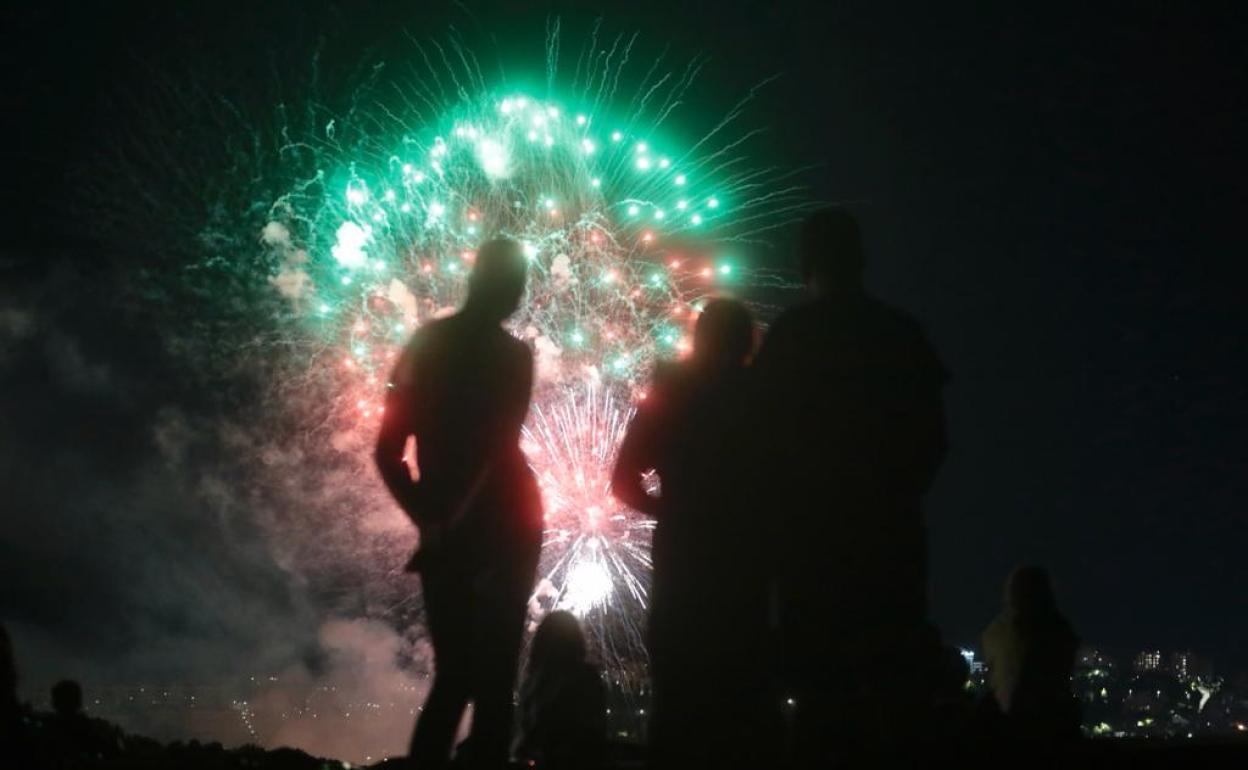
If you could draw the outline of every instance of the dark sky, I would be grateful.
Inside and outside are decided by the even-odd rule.
[[[936,618],[952,641],[971,642],[997,609],[1002,579],[1015,563],[1034,560],[1052,568],[1065,607],[1085,639],[1119,648],[1195,647],[1230,665],[1248,663],[1248,547],[1244,519],[1248,497],[1248,313],[1245,288],[1245,20],[1233,7],[1143,1],[1095,11],[1042,2],[1025,11],[1002,4],[937,4],[717,2],[604,4],[599,11],[614,29],[639,29],[651,44],[671,43],[679,59],[702,52],[711,56],[697,100],[722,109],[758,79],[779,72],[750,115],[771,128],[766,146],[774,164],[818,166],[803,177],[818,200],[850,202],[865,223],[871,290],[922,319],[952,374],[947,397],[953,449],[929,505]],[[473,3],[430,10],[421,3],[273,3],[260,10],[229,2],[171,10],[166,3],[44,3],[6,6],[0,191],[7,221],[0,262],[4,420],[3,474],[15,500],[39,500],[39,510],[6,510],[0,543],[27,594],[0,599],[5,619],[76,629],[75,605],[39,612],[72,582],[76,565],[17,558],[30,529],[16,520],[34,516],[52,520],[71,507],[105,502],[48,491],[89,472],[93,491],[149,461],[131,429],[156,419],[145,405],[177,391],[176,374],[140,329],[112,330],[90,320],[110,314],[107,292],[93,292],[101,257],[74,205],[76,186],[106,148],[106,123],[143,120],[125,107],[158,73],[183,69],[186,57],[243,73],[249,60],[298,58],[321,35],[336,54],[403,51],[395,29],[433,36],[454,23],[469,39],[508,54],[539,49],[547,13],[561,13],[568,31],[585,29],[594,15],[577,4]],[[128,394],[98,414],[81,393],[104,382]],[[67,442],[98,450],[39,472],[29,472]],[[107,586],[123,554],[85,566],[87,578]],[[59,314],[57,324],[22,325],[19,309]],[[212,577],[268,590],[267,577],[241,574]],[[772,259],[785,260],[783,235]],[[77,438],[88,422],[96,438]]]

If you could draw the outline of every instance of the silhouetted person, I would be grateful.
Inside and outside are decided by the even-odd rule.
[[[775,754],[780,712],[768,692],[766,614],[768,572],[758,552],[758,512],[748,507],[740,485],[746,433],[742,418],[748,407],[747,362],[754,345],[754,323],[747,309],[738,302],[721,299],[708,302],[697,321],[691,357],[685,362],[661,366],[622,443],[612,481],[614,494],[624,503],[656,518],[648,638],[653,694],[650,734],[651,765],[660,768],[758,766],[763,754]],[[649,493],[642,474],[652,469],[658,474],[658,495]]]
[[[524,292],[526,261],[517,242],[496,239],[479,248],[464,307],[452,316],[423,325],[413,336],[393,372],[376,453],[377,465],[389,489],[420,530],[422,544],[410,567],[421,574],[424,602],[435,655],[435,680],[412,737],[411,756],[421,769],[446,766],[458,725],[469,701],[474,704],[470,760],[474,767],[502,767],[509,753],[513,690],[524,620],[539,553],[542,515],[538,486],[519,447],[520,429],[528,410],[533,372],[532,352],[500,326],[516,310]],[[414,469],[403,460],[409,436],[415,438]]]
[[[104,721],[89,718],[83,710],[83,695],[81,685],[74,680],[63,680],[56,683],[51,690],[51,696],[54,715],[52,723],[55,754],[78,761],[105,759],[116,756],[122,749],[119,731]]]
[[[800,763],[823,766],[830,752],[905,742],[905,727],[916,724],[916,708],[931,702],[941,666],[938,636],[927,620],[925,531],[920,502],[944,456],[945,440],[942,395],[945,372],[916,321],[866,294],[862,281],[865,260],[856,219],[835,207],[811,214],[800,228],[801,271],[812,299],[783,313],[773,324],[756,359],[758,446],[754,488],[760,515],[777,516],[779,528],[780,609],[786,673],[796,696],[796,740]]]
[[[556,611],[549,614],[538,627],[533,638],[526,674],[520,692],[520,739],[516,754],[520,761],[551,770],[593,770],[602,766],[606,735],[606,694],[600,670],[587,660],[587,643],[579,621],[568,611]]]
[[[83,695],[81,686],[78,682],[71,680],[61,680],[54,685],[51,691],[51,698],[54,713],[58,719],[69,720],[84,717],[83,710]]]
[[[20,711],[17,693],[17,674],[15,658],[11,640],[5,627],[0,624],[0,749],[8,749],[12,743],[16,741],[19,727]]]
[[[1005,719],[1007,734],[1024,740],[1049,742],[1073,739],[1079,736],[1079,712],[1070,685],[1079,639],[1057,607],[1048,573],[1039,566],[1024,566],[1015,570],[1007,580],[1004,611],[985,629],[982,641],[993,698]]]

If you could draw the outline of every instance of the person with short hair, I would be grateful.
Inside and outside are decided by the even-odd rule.
[[[54,713],[51,721],[53,748],[56,755],[71,761],[71,763],[101,761],[118,756],[124,748],[124,740],[119,729],[102,720],[89,717],[83,709],[84,699],[81,685],[75,680],[60,680],[51,688],[51,699]]]
[[[534,360],[528,347],[503,329],[502,323],[517,310],[525,289],[527,261],[518,242],[498,238],[478,249],[464,306],[454,315],[424,324],[412,336],[392,374],[376,451],[376,464],[391,494],[420,530],[420,548],[408,568],[420,573],[425,610],[434,650],[435,678],[412,738],[411,756],[422,770],[448,765],[456,731],[469,701],[474,705],[469,757],[472,767],[502,768],[508,759],[513,709],[513,692],[528,597],[532,590],[541,543],[542,511],[539,488],[518,443],[530,403]],[[403,459],[410,437],[416,441],[412,467]]]
[[[857,219],[841,207],[813,212],[800,226],[800,265],[810,300],[784,312],[770,327],[755,362],[757,462],[750,467],[759,515],[777,517],[780,621],[786,676],[795,695],[798,760],[807,766],[823,766],[853,743],[871,750],[901,742],[908,730],[922,723],[920,707],[929,700],[940,670],[941,648],[938,635],[928,620],[926,534],[921,501],[946,453],[942,391],[946,373],[918,323],[907,314],[870,296],[863,287],[865,257]]]

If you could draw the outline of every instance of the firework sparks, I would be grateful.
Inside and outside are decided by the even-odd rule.
[[[536,594],[541,607],[567,609],[584,618],[600,612],[614,612],[616,620],[606,628],[619,629],[634,643],[639,645],[642,633],[636,622],[645,607],[648,576],[651,565],[649,547],[653,523],[622,506],[610,493],[610,472],[615,452],[622,438],[633,409],[621,409],[610,393],[594,385],[571,390],[553,404],[538,404],[524,433],[524,449],[537,471],[546,509],[543,577]],[[600,647],[610,648],[615,640],[605,638],[602,625],[590,625]]]
[[[615,452],[655,360],[686,354],[694,324],[706,297],[749,279],[751,272],[732,257],[732,248],[801,208],[799,190],[774,185],[780,177],[767,170],[750,170],[736,151],[745,137],[727,132],[742,104],[689,147],[669,146],[658,131],[693,81],[696,66],[679,76],[650,74],[625,108],[613,99],[632,42],[617,39],[612,49],[584,53],[566,100],[490,89],[465,51],[462,70],[452,70],[453,99],[440,81],[409,84],[394,104],[383,104],[353,125],[338,121],[301,147],[315,152],[316,177],[280,199],[262,237],[280,267],[270,280],[302,317],[314,359],[311,370],[332,372],[340,394],[331,409],[348,431],[374,432],[387,379],[398,349],[418,325],[451,312],[461,302],[479,243],[504,235],[522,242],[531,267],[528,298],[509,327],[536,352],[535,404],[522,441],[542,487],[547,517],[541,580],[533,605],[540,611],[566,607],[586,619],[608,664],[643,658],[639,623],[647,603],[651,523],[620,504],[610,495],[609,478]]]

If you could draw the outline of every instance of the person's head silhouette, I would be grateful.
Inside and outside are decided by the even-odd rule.
[[[492,322],[500,322],[516,311],[524,292],[527,268],[527,262],[520,244],[510,239],[500,238],[484,243],[478,250],[468,285],[469,290],[465,310],[472,314]]]
[[[1057,614],[1057,604],[1049,574],[1042,566],[1027,565],[1016,568],[1011,574],[1007,581],[1005,598],[1007,610],[1019,617],[1037,617]]]
[[[705,305],[697,321],[694,332],[693,360],[700,365],[712,368],[727,368],[744,366],[753,350],[755,329],[752,315],[743,303],[730,299],[720,298],[712,300]]]
[[[854,216],[842,208],[830,207],[816,211],[808,216],[801,225],[799,240],[800,263],[803,279],[810,291],[817,296],[835,291],[860,290],[865,263],[858,223]]]
[[[51,692],[53,709],[58,716],[67,717],[79,714],[83,707],[83,695],[81,686],[78,682],[71,680],[61,680],[54,685]]]
[[[552,670],[565,669],[584,663],[587,656],[587,642],[579,621],[572,613],[560,609],[548,614],[539,625],[533,636],[529,660],[529,670],[534,673],[543,670]]]

